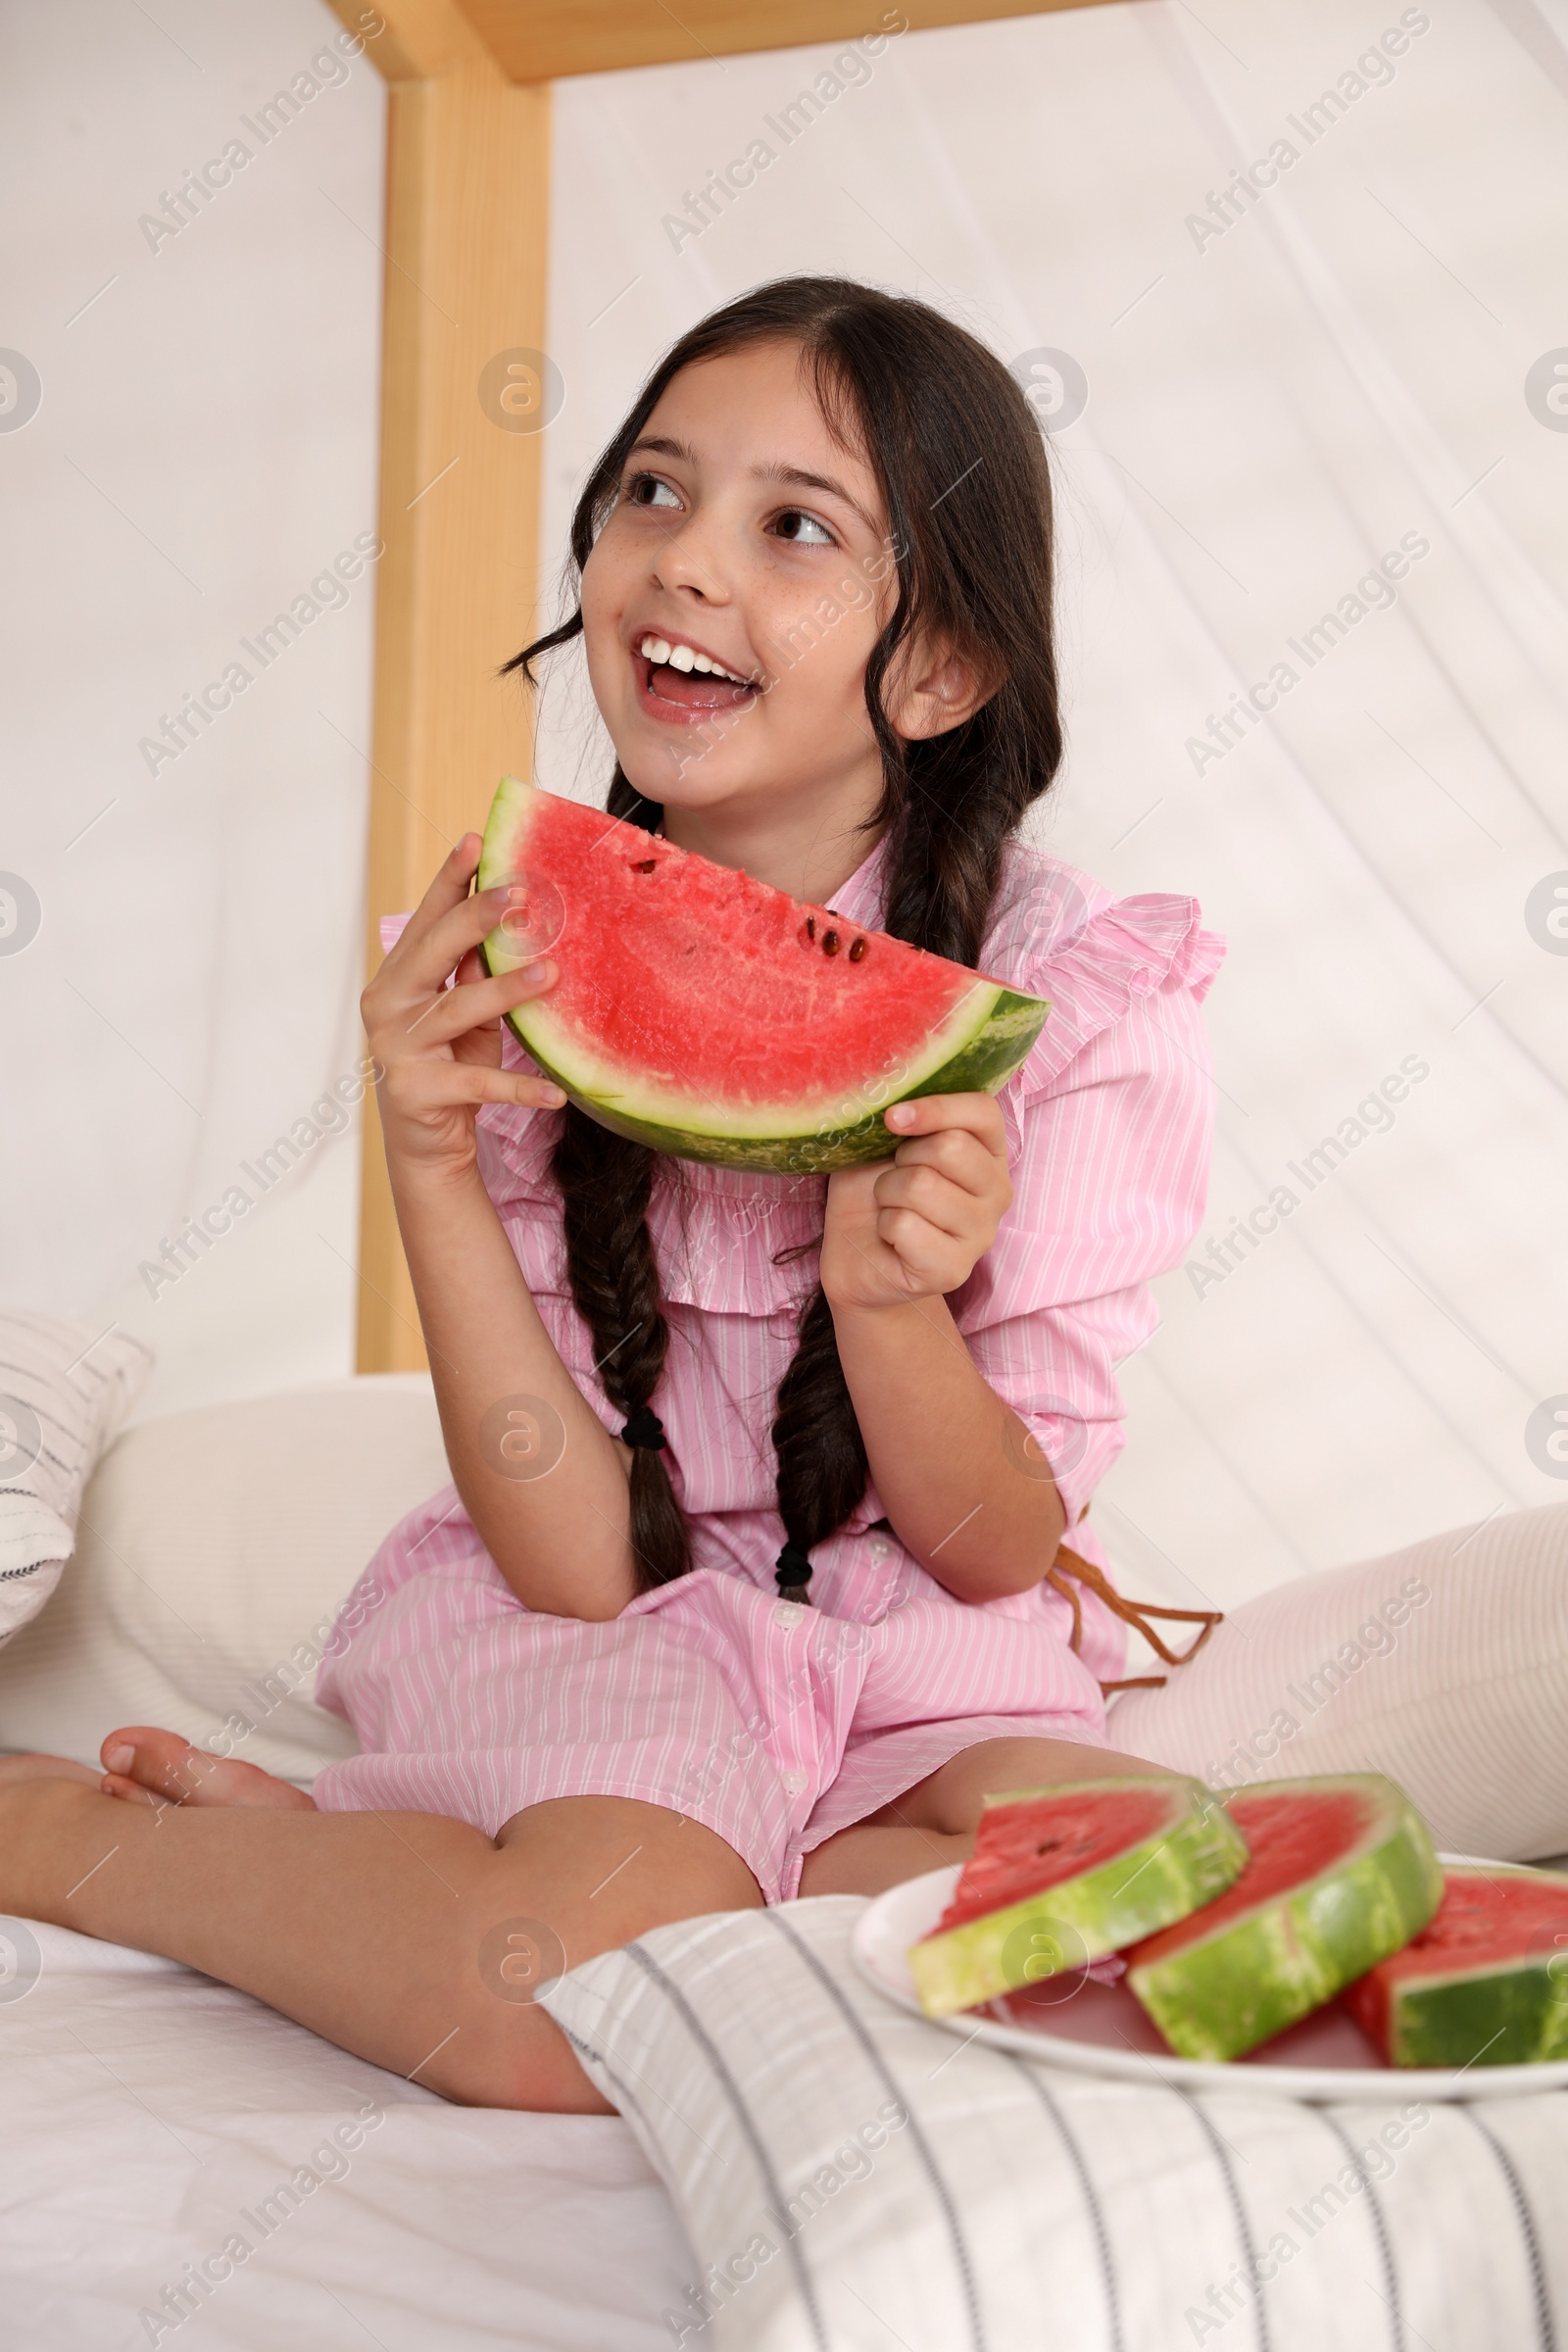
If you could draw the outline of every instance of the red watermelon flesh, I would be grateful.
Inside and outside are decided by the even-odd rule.
[[[1363,1824],[1364,1806],[1357,1790],[1345,1788],[1326,1789],[1321,1796],[1304,1800],[1283,1788],[1248,1801],[1238,1794],[1226,1806],[1249,1841],[1250,1861],[1236,1883],[1206,1908],[1201,1928],[1183,1920],[1140,1947],[1139,1961],[1155,1961],[1241,1915],[1314,1877],[1356,1843]]]
[[[1252,1856],[1233,1886],[1205,1908],[1143,1941],[1127,1953],[1130,1987],[1177,2054],[1195,2060],[1228,2060],[1284,2031],[1408,1941],[1433,1917],[1444,1887],[1426,1828],[1401,1790],[1380,1775],[1352,1774],[1261,1785],[1230,1795],[1225,1804]]]
[[[484,944],[490,970],[509,971],[547,948],[561,974],[554,988],[507,1017],[530,1055],[590,1114],[614,1130],[681,1156],[768,1170],[808,1172],[891,1157],[895,1147],[881,1113],[892,1102],[924,1093],[995,1092],[1023,1061],[1047,1014],[1041,1001],[683,850],[621,820],[509,778],[500,787],[487,828],[477,886],[519,880],[552,914],[549,935],[497,929]]]
[[[947,2015],[1051,1976],[1082,1968],[1221,1892],[1246,1862],[1246,1845],[1216,1796],[1197,1783],[1173,1774],[1088,1782],[986,1797],[974,1852],[935,1932],[910,1948],[907,1959],[921,2005],[931,2017]]]
[[[1345,1993],[1345,2005],[1391,2065],[1445,2068],[1568,2060],[1568,1877],[1549,1872],[1450,1866],[1444,1871],[1445,1894],[1435,1917],[1404,1948],[1380,1963]]]
[[[1156,1835],[1171,1812],[1168,1792],[1150,1781],[1131,1780],[1104,1786],[1091,1798],[1068,1788],[1032,1798],[989,1799],[977,1832],[975,1847],[939,1924],[939,1933],[1044,1891]]]

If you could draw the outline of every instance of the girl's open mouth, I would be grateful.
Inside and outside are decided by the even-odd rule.
[[[638,702],[646,713],[666,723],[689,724],[745,708],[759,693],[759,683],[730,672],[710,656],[682,641],[671,641],[648,632],[635,643],[631,657],[638,683]]]

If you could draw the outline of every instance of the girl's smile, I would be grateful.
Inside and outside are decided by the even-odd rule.
[[[760,681],[738,675],[683,632],[669,637],[651,627],[635,637],[631,657],[642,711],[656,722],[689,727],[716,714],[744,710],[760,690]]]

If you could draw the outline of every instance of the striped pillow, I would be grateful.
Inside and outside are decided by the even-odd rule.
[[[576,1968],[540,1993],[603,2092],[623,2113],[671,2192],[695,2256],[685,2300],[662,2314],[673,2343],[708,2352],[1170,2352],[1200,2344],[1230,2352],[1411,2352],[1418,2344],[1552,2352],[1568,2314],[1568,2092],[1471,2106],[1418,2102],[1316,2108],[1246,2091],[1187,2096],[1151,2061],[1147,2086],[1055,2070],[956,2036],[897,2008],[860,1978],[848,1949],[860,1899],[834,1897],[681,1922]]]
[[[134,1402],[155,1362],[152,1349],[124,1332],[29,1310],[0,1312],[0,1644],[39,1611],[72,1553],[83,1491],[99,1457]]]

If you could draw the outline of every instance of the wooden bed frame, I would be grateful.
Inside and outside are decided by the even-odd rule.
[[[479,375],[498,355],[545,349],[551,82],[555,77],[855,38],[878,26],[876,0],[330,0],[389,84],[379,507],[385,552],[379,566],[368,888],[369,969],[380,959],[375,917],[416,904],[443,853],[482,819],[502,772],[527,772],[531,755],[525,708],[494,673],[535,629],[542,435],[500,428],[479,405]],[[363,1372],[422,1368],[426,1359],[392,1205],[372,1096],[368,1101],[361,1213],[358,1363]],[[1086,0],[900,0],[895,14],[914,29],[1040,13]]]

